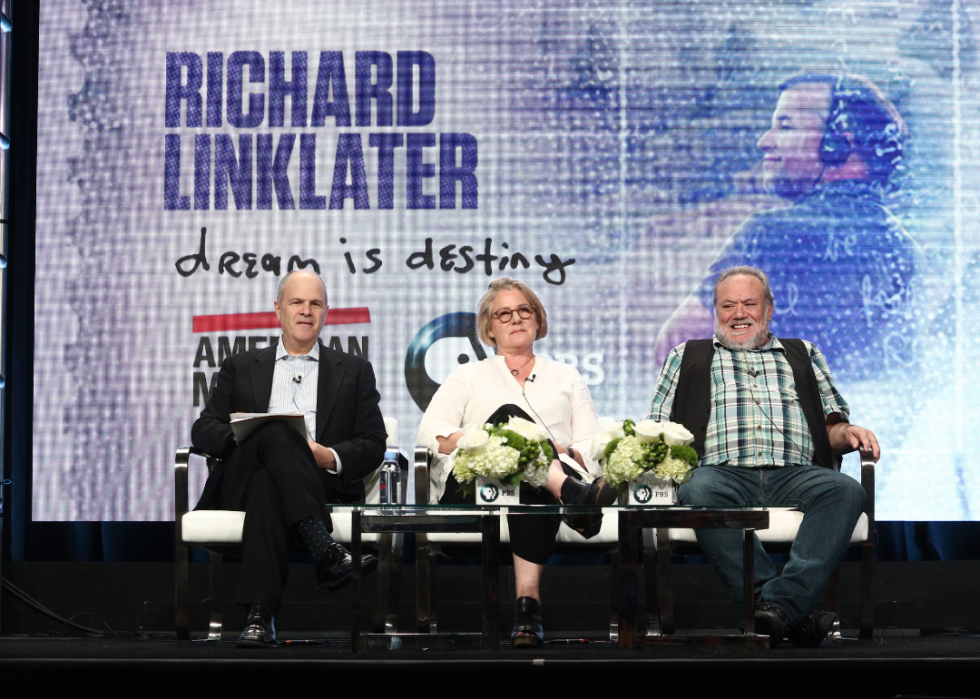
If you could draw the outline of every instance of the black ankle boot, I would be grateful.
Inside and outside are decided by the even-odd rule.
[[[540,610],[540,603],[532,597],[519,597],[515,603],[515,619],[511,639],[513,648],[541,648],[543,644],[543,625]]]
[[[567,505],[592,505],[609,506],[615,503],[618,497],[617,489],[608,485],[602,477],[589,484],[585,483],[569,476],[562,484],[560,503]],[[594,537],[601,531],[602,519],[602,512],[592,514],[584,513],[563,515],[563,520],[567,526],[587,539]]]

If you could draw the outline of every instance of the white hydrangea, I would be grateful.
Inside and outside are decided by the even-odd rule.
[[[644,472],[639,464],[643,454],[643,448],[636,436],[625,436],[619,442],[616,448],[603,466],[603,476],[610,485],[615,487],[622,483],[634,480]]]
[[[494,480],[500,480],[518,472],[520,452],[510,447],[505,445],[506,437],[488,436],[486,443],[475,449],[467,448],[461,448],[456,457],[453,471],[458,482],[463,483],[471,481],[478,475]]]
[[[550,461],[542,454],[531,463],[526,466],[522,480],[528,483],[533,487],[538,488],[542,487],[547,481],[550,468]]]
[[[659,478],[665,480],[670,480],[679,485],[689,480],[692,469],[690,465],[685,461],[674,457],[669,454],[654,470],[654,474]]]
[[[458,483],[467,483],[480,476],[493,480],[502,480],[522,470],[519,461],[521,453],[516,449],[506,445],[507,437],[490,435],[484,427],[476,426],[465,430],[458,443],[460,448],[456,455],[453,471]],[[534,460],[523,468],[522,480],[539,489],[547,482],[550,466],[550,461],[542,450]],[[527,439],[534,439],[534,436],[522,435]]]

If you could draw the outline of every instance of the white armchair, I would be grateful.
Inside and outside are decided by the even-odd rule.
[[[222,631],[222,560],[224,555],[239,555],[245,512],[218,510],[191,511],[190,506],[188,468],[194,463],[210,471],[216,460],[190,447],[181,447],[176,450],[175,467],[175,557],[176,569],[175,592],[177,637],[182,641],[190,641],[188,585],[189,570],[188,551],[190,547],[199,547],[209,551],[210,617],[207,641],[220,642]],[[376,631],[391,623],[397,611],[397,591],[401,568],[402,535],[382,534],[365,534],[362,541],[377,546],[379,553],[378,592],[373,621]],[[332,535],[337,542],[348,543],[351,538],[351,518],[349,514],[334,514]],[[366,502],[379,502],[379,478],[377,470],[364,482]],[[385,418],[388,448],[398,448],[398,422],[392,418]],[[407,471],[407,459],[399,457],[403,471]],[[404,502],[406,488],[402,487],[401,497]],[[402,483],[407,482],[403,472]]]

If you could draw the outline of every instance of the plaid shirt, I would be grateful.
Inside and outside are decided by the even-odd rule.
[[[755,468],[813,464],[815,448],[795,387],[792,369],[785,355],[785,350],[777,338],[771,335],[769,341],[761,347],[745,351],[735,351],[722,346],[716,337],[713,342],[715,350],[711,365],[711,414],[707,429],[703,455],[698,465],[716,465],[725,464]],[[647,418],[658,421],[670,420],[685,344],[670,351],[662,368]],[[817,382],[824,414],[838,413],[846,421],[850,408],[834,387],[830,371],[820,350],[811,343],[805,341]]]

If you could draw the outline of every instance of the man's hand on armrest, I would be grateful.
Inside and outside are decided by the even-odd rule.
[[[880,457],[880,448],[875,436],[870,430],[842,421],[832,421],[828,417],[827,432],[831,447],[834,451],[843,454],[858,450],[871,453],[876,463]]]

